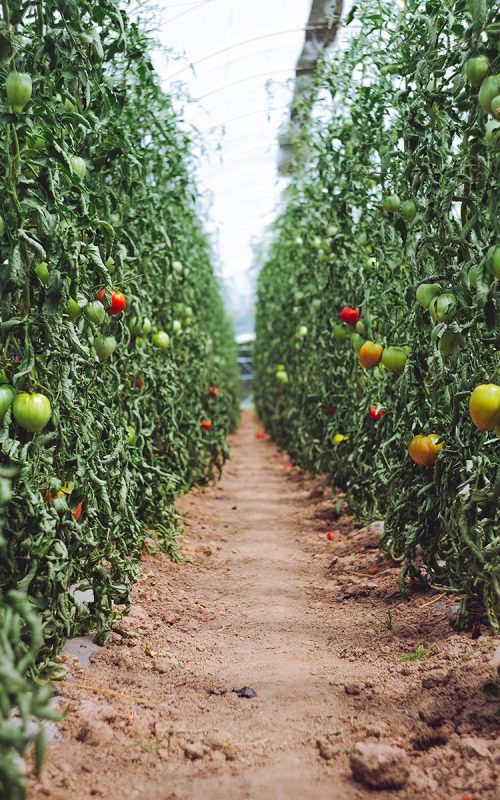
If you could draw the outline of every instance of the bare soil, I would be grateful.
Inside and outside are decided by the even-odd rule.
[[[93,656],[90,668],[82,671],[76,661],[70,668],[72,680],[59,687],[62,707],[67,713],[58,742],[51,748],[43,777],[31,784],[29,800],[85,800],[89,798],[154,798],[158,800],[290,799],[341,800],[373,797],[374,791],[352,779],[348,755],[356,742],[384,743],[401,747],[410,759],[410,774],[403,789],[374,792],[380,798],[456,800],[468,795],[475,800],[498,800],[500,761],[497,707],[483,698],[482,685],[490,675],[495,642],[485,627],[457,634],[449,623],[457,600],[434,593],[398,594],[398,567],[377,552],[377,525],[356,531],[349,516],[334,513],[331,490],[296,471],[270,441],[256,438],[259,424],[249,411],[233,441],[233,456],[219,485],[192,492],[178,503],[186,525],[182,564],[174,564],[164,555],[144,556],[142,578],[134,589],[132,613],[123,625],[136,639],[113,633],[109,645]],[[256,697],[239,697],[234,690],[253,688]],[[423,645],[421,660],[403,661]]]

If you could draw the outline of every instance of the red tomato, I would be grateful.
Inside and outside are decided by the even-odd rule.
[[[352,308],[347,306],[341,309],[340,315],[340,319],[344,322],[350,325],[354,326],[358,321],[360,317],[360,313],[358,309]]]
[[[209,420],[205,420],[201,422],[201,426],[206,430],[210,430],[212,427],[212,422]]]
[[[126,298],[124,294],[118,291],[112,290],[111,295],[111,305],[105,308],[106,312],[111,315],[117,315],[123,312],[125,308],[126,304]],[[104,304],[105,289],[101,289],[98,294],[97,298],[100,302]]]
[[[326,531],[326,538],[331,541],[335,540],[334,539],[334,534],[332,531],[328,531],[327,533]]]
[[[136,389],[141,390],[143,386],[143,381],[140,377],[136,377],[134,384]]]
[[[377,406],[372,406],[369,412],[369,416],[375,421],[379,420],[385,416],[385,412],[380,411],[382,410],[377,410]]]
[[[256,435],[256,439],[263,440],[266,438],[266,434],[263,432],[258,432]]]
[[[370,575],[375,575],[378,573],[378,569],[377,567],[373,567],[368,570],[368,571]]]
[[[283,466],[285,469],[289,469],[293,467],[293,464],[289,462],[288,462],[283,465]]]

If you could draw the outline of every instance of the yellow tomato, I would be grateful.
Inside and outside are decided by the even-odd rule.
[[[444,442],[437,444],[440,437],[438,434],[431,434],[427,435],[417,435],[411,440],[408,446],[408,451],[410,456],[414,462],[421,466],[429,467],[434,465],[438,455],[444,446]]]
[[[382,346],[371,341],[366,341],[361,347],[359,351],[359,358],[362,365],[365,369],[372,369],[380,362],[383,352],[383,348]]]
[[[470,398],[469,405],[470,415],[474,424],[478,428],[482,431],[487,431],[496,427],[500,422],[500,386],[493,384],[483,384],[476,387],[473,391]]]

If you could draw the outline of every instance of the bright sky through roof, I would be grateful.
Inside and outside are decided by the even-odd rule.
[[[310,10],[310,0],[168,0],[162,0],[158,37],[162,45],[185,54],[184,58],[173,60],[160,52],[155,55],[155,64],[168,91],[176,81],[184,82],[190,95],[196,102],[186,105],[184,115],[187,123],[196,127],[201,133],[206,152],[200,152],[200,165],[197,177],[200,189],[209,193],[212,199],[207,229],[213,235],[220,262],[220,269],[227,291],[229,309],[239,318],[251,313],[252,287],[248,272],[252,262],[252,240],[259,240],[265,227],[274,219],[276,204],[285,182],[276,175],[278,128],[286,118],[293,88],[294,68],[303,43],[304,29]]]

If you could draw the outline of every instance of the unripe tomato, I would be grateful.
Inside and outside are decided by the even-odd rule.
[[[179,334],[182,330],[182,324],[180,320],[176,319],[174,319],[172,325],[172,329],[174,334]]]
[[[383,199],[383,207],[386,213],[394,213],[398,211],[401,205],[401,201],[398,195],[395,194],[387,196]]]
[[[0,385],[0,423],[3,422],[6,413],[8,409],[14,401],[16,394],[15,388],[8,384]]]
[[[417,207],[416,203],[413,199],[409,199],[402,202],[400,208],[400,212],[403,217],[407,222],[411,222],[415,217],[417,213]]]
[[[98,300],[89,302],[84,306],[83,312],[85,317],[91,324],[100,325],[104,322],[105,316],[105,310],[103,304]]]
[[[429,306],[429,312],[432,318],[433,319],[438,322],[446,322],[450,321],[455,317],[457,310],[457,300],[454,294],[450,293],[444,293],[432,299]]]
[[[111,305],[106,307],[105,310],[109,315],[118,315],[123,312],[126,306],[126,298],[124,294],[118,291],[112,290],[111,293]],[[101,289],[96,299],[103,304],[105,300],[105,290]]]
[[[359,351],[359,358],[362,365],[365,369],[372,369],[380,362],[383,352],[383,348],[382,346],[371,341],[366,341],[361,347]]]
[[[37,276],[43,285],[46,286],[48,285],[50,279],[50,275],[47,262],[43,261],[45,262],[41,262],[34,267],[34,271]]]
[[[296,334],[297,338],[302,339],[306,337],[307,335],[308,330],[306,325],[300,325],[298,329]]]
[[[135,316],[130,319],[129,326],[131,333],[135,335],[142,335],[142,324],[138,317]]]
[[[477,282],[479,275],[479,270],[477,265],[472,265],[468,271],[468,281],[471,288],[477,289]]]
[[[128,425],[127,431],[128,433],[128,444],[130,447],[134,447],[136,445],[138,437],[137,431],[133,425]]]
[[[410,456],[417,465],[429,467],[434,465],[440,452],[444,446],[444,442],[437,444],[440,437],[438,434],[431,434],[427,435],[418,435],[412,438],[408,446],[408,451]]]
[[[67,308],[67,314],[70,320],[75,320],[80,316],[83,311],[83,309],[75,299],[70,298]]]
[[[490,268],[492,274],[496,280],[500,280],[500,245],[494,245],[491,249],[489,254],[490,262]]]
[[[276,373],[276,378],[279,382],[284,384],[288,382],[289,378],[287,372],[284,370],[277,370]]]
[[[335,325],[333,329],[333,334],[335,341],[339,343],[344,342],[348,335],[348,329],[343,325]]]
[[[381,361],[385,368],[389,370],[392,374],[400,375],[403,373],[408,355],[407,350],[401,347],[392,346],[384,349],[382,356]]]
[[[464,339],[461,334],[451,331],[445,331],[439,343],[439,347],[442,357],[450,357],[455,351],[464,346]]]
[[[20,114],[31,98],[32,94],[32,80],[30,74],[13,71],[8,74],[6,82],[7,99],[15,114]]]
[[[16,421],[22,428],[33,433],[37,433],[44,429],[51,417],[51,405],[49,399],[42,394],[36,394],[22,393],[15,397],[13,405],[13,414]]]
[[[355,327],[355,331],[361,335],[366,335],[367,331],[366,326],[363,320],[358,320],[356,323]]]
[[[182,263],[178,261],[174,261],[172,265],[173,269],[177,274],[181,274],[183,271],[183,267]]]
[[[99,335],[94,340],[94,348],[100,360],[103,361],[108,359],[112,355],[116,348],[117,344],[116,340],[114,336],[109,336]]]
[[[480,87],[489,70],[490,64],[488,59],[486,56],[482,55],[468,59],[465,66],[465,74],[469,83],[476,88]]]
[[[142,336],[146,336],[150,334],[152,330],[152,324],[150,319],[146,317],[143,319],[142,326]]]
[[[73,172],[83,181],[85,177],[86,173],[86,163],[84,159],[80,157],[71,155],[68,157],[68,161]]]
[[[500,122],[496,120],[491,120],[486,123],[485,128],[485,140],[488,146],[496,148],[500,143]]]
[[[496,427],[500,422],[500,386],[495,384],[482,384],[475,388],[471,395],[469,403],[469,409],[471,418],[475,426],[482,431],[487,431]]]
[[[491,105],[493,100],[500,92],[500,75],[493,75],[485,78],[482,82],[480,87],[478,99],[483,110],[487,113],[491,113]]]
[[[203,420],[201,423],[202,428],[203,428],[206,430],[210,430],[212,427],[212,422],[209,420]]]
[[[342,308],[339,316],[342,321],[350,325],[355,326],[358,321],[360,317],[360,313],[358,309],[347,306]]]
[[[354,351],[359,353],[359,352],[365,341],[362,336],[355,332],[350,335],[351,340],[351,344]]]
[[[495,118],[496,120],[500,120],[500,94],[493,98],[491,105],[491,112]]]
[[[432,299],[441,292],[441,285],[434,283],[424,283],[419,286],[416,291],[416,300],[423,308],[427,309],[429,306]]]
[[[161,330],[157,332],[153,335],[153,344],[160,349],[167,350],[169,346],[170,342],[170,338],[166,332]]]

